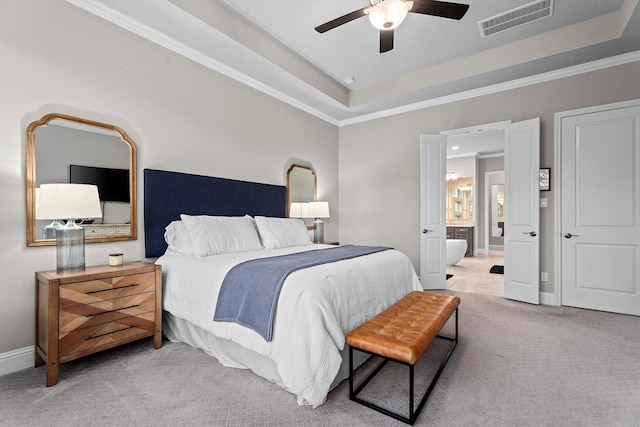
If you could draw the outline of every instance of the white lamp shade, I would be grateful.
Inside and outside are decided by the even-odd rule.
[[[289,217],[294,218],[311,218],[308,214],[308,205],[307,203],[297,202],[293,202],[290,204]]]
[[[318,201],[316,202],[310,202],[306,205],[308,205],[308,217],[313,218],[329,218],[330,216],[329,207],[328,202]]]
[[[42,184],[36,192],[36,219],[100,218],[102,215],[97,186],[85,184],[74,184],[60,183],[58,184]]]
[[[381,30],[390,30],[395,28],[402,23],[406,16],[410,7],[414,3],[408,4],[401,0],[383,0],[371,8],[368,15],[373,26]]]

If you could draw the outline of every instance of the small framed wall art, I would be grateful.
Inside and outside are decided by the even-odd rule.
[[[539,171],[539,190],[542,191],[550,191],[550,179],[551,169],[549,168],[541,168]]]

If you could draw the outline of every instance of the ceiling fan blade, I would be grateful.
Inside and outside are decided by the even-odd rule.
[[[454,3],[431,0],[414,0],[414,4],[410,11],[410,12],[430,15],[447,18],[459,20],[465,15],[469,7],[467,4]]]
[[[320,33],[323,33],[344,24],[361,17],[365,15],[365,9],[370,9],[368,7],[361,9],[357,10],[342,16],[315,27],[315,30]]]
[[[384,53],[393,49],[394,39],[394,29],[390,30],[380,30],[380,53]]]

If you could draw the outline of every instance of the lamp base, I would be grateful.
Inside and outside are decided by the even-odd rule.
[[[44,227],[43,228],[43,239],[55,239],[56,237],[56,232],[55,234],[56,229],[63,226],[63,225],[59,220],[55,219],[51,223]]]
[[[69,219],[66,224],[61,227],[56,229],[56,247],[57,269],[57,273],[84,271],[85,267],[84,228],[77,226],[73,219]]]
[[[314,222],[315,226],[313,243],[323,243],[324,241],[324,224],[322,220],[318,219],[317,218]]]

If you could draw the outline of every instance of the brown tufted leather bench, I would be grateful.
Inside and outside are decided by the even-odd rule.
[[[460,297],[415,291],[408,294],[400,300],[379,314],[352,330],[346,337],[346,342],[349,346],[349,383],[350,399],[400,420],[413,425],[457,343],[458,335],[458,307],[460,303]],[[410,369],[409,406],[409,418],[356,397],[389,360],[408,365]],[[441,364],[415,411],[414,410],[414,365],[436,337],[451,340],[453,344]],[[383,361],[355,391],[353,387],[353,348],[364,352],[382,357]],[[450,338],[438,335],[453,313],[455,313],[455,338]]]

